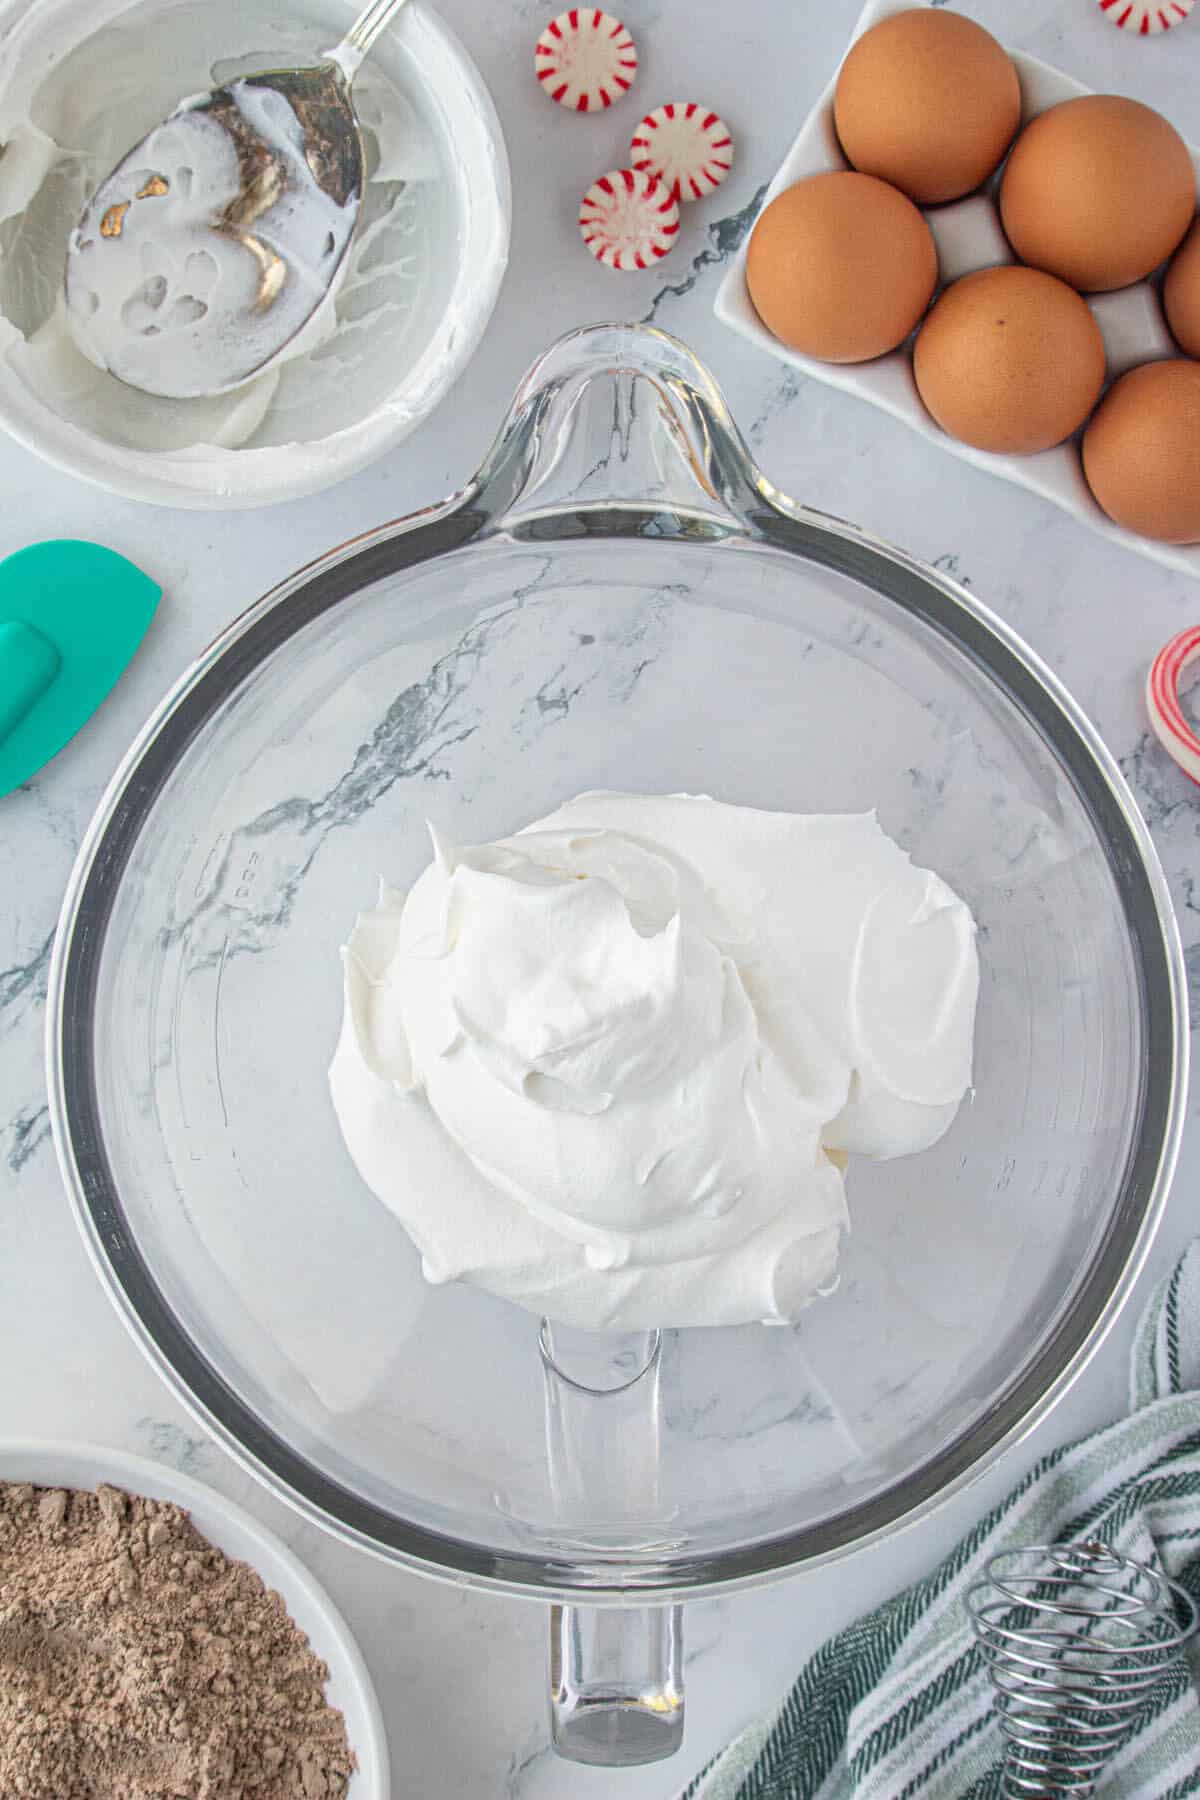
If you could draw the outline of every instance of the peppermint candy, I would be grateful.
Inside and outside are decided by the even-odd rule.
[[[1193,9],[1196,0],[1162,0],[1162,4],[1154,4],[1147,0],[1097,0],[1100,7],[1119,28],[1141,35],[1161,34],[1188,17]]]
[[[567,108],[581,113],[606,109],[630,88],[638,70],[638,54],[633,38],[623,23],[599,8],[572,8],[552,20],[538,39],[535,48],[535,75],[550,98]]]
[[[733,161],[733,141],[727,126],[718,114],[693,102],[670,102],[647,114],[638,125],[631,142],[631,167],[658,177],[677,200],[692,202],[713,192],[726,178]]]
[[[579,225],[583,240],[592,255],[612,269],[624,271],[644,270],[669,253],[674,245],[679,227],[679,208],[674,198],[659,179],[642,171],[627,169],[608,172],[591,185],[580,204]]]

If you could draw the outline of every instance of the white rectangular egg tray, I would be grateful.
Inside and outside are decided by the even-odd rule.
[[[745,282],[746,238],[718,291],[714,308],[717,318],[736,332],[809,376],[869,401],[972,465],[1006,478],[1051,501],[1104,535],[1165,565],[1200,577],[1200,547],[1175,547],[1136,536],[1113,524],[1094,501],[1084,479],[1075,440],[1033,456],[1019,457],[982,452],[947,436],[925,410],[915,386],[909,345],[868,363],[841,365],[823,362],[787,348],[767,330],[752,305]],[[1003,233],[995,200],[996,176],[986,189],[949,205],[924,210],[939,253],[939,288],[972,271],[1016,260]],[[1166,327],[1154,282],[1145,281],[1112,293],[1085,296],[1104,336],[1110,380],[1140,363],[1180,354]],[[806,176],[849,168],[836,136],[832,114],[836,74],[802,127],[768,190],[766,200]],[[1010,52],[1020,80],[1023,124],[1055,104],[1090,91],[1064,74],[1020,52]],[[910,8],[887,0],[870,0],[856,26],[851,43],[881,19]],[[1200,176],[1200,150],[1188,147]]]

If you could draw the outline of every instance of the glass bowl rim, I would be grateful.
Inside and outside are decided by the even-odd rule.
[[[1125,779],[1097,731],[1056,677],[1016,633],[959,583],[857,528],[786,500],[759,474],[705,371],[664,333],[627,330],[627,337],[670,345],[707,384],[686,397],[699,406],[713,464],[736,475],[744,496],[737,519],[715,520],[710,509],[603,501],[506,515],[507,539],[579,545],[580,538],[714,540],[735,534],[857,580],[926,622],[961,650],[1017,705],[1065,769],[1113,866],[1141,984],[1145,1041],[1138,1123],[1118,1202],[1075,1298],[1034,1359],[1003,1391],[992,1408],[914,1474],[829,1520],[736,1547],[649,1563],[633,1557],[568,1561],[481,1545],[406,1520],[355,1495],[294,1451],[236,1395],[174,1317],[128,1226],[105,1151],[91,1053],[96,985],[107,922],[122,873],[163,782],[196,733],[250,673],[313,619],[382,578],[470,545],[484,550],[503,518],[486,503],[504,471],[546,419],[531,375],[481,475],[448,502],[364,533],[284,580],[231,623],[175,683],[119,765],[83,839],[64,899],[49,980],[46,1052],[50,1115],[62,1176],[92,1263],[128,1330],[181,1402],[239,1463],[299,1513],[348,1542],[434,1577],[540,1598],[601,1601],[633,1595],[664,1603],[694,1593],[745,1588],[844,1556],[932,1513],[1034,1429],[1079,1376],[1119,1315],[1142,1269],[1165,1205],[1182,1134],[1188,1065],[1186,978],[1174,914],[1158,856]],[[546,363],[585,332],[572,334],[542,360]]]

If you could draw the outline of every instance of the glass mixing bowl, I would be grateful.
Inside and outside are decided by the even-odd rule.
[[[956,584],[844,524],[787,502],[756,469],[710,378],[679,342],[642,327],[596,327],[564,339],[531,371],[484,469],[460,496],[341,547],[286,582],[231,625],[172,691],[131,749],[90,828],[66,897],[52,978],[48,1083],[62,1168],[96,1266],[136,1339],[213,1432],[280,1495],[348,1540],[412,1567],[554,1600],[560,1735],[632,1644],[630,1623],[616,1648],[584,1603],[670,1602],[844,1553],[924,1513],[1030,1428],[1082,1367],[1126,1298],[1158,1219],[1177,1146],[1186,1060],[1181,956],[1160,866],[1128,790],[1090,723],[1014,633]],[[338,949],[381,874],[403,887],[429,859],[428,820],[459,843],[503,836],[581,789],[706,792],[737,804],[805,811],[878,809],[884,827],[967,898],[978,920],[982,969],[974,1095],[935,1149],[899,1162],[852,1165],[841,1285],[794,1326],[696,1330],[612,1348],[613,1369],[583,1380],[596,1346],[541,1344],[536,1318],[468,1286],[427,1287],[403,1229],[360,1183],[339,1138],[325,1082],[342,1010]],[[641,1624],[635,1657],[665,1673],[650,1711],[675,1720],[678,1640],[671,1614]],[[615,1728],[593,1754],[639,1755]]]

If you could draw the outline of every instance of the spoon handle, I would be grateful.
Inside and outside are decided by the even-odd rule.
[[[408,0],[371,0],[331,55],[343,67],[348,79],[352,80],[362,62],[385,27]]]

